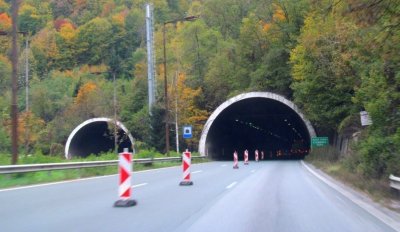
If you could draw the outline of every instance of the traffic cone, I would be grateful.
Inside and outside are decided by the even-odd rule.
[[[132,163],[132,153],[129,153],[127,148],[125,148],[123,153],[119,153],[119,172],[120,176],[119,185],[119,197],[121,198],[114,203],[114,207],[130,207],[136,205],[137,203],[136,201],[131,199],[131,185]]]
[[[182,162],[183,170],[183,181],[180,182],[180,185],[183,186],[193,185],[193,183],[190,179],[190,172],[191,158],[191,154],[186,148],[186,150],[183,154]]]
[[[235,151],[233,156],[234,158],[234,163],[233,167],[234,169],[238,169],[239,168],[238,163],[238,155],[236,151]]]
[[[247,165],[249,164],[248,155],[248,151],[247,148],[244,152],[244,164]]]

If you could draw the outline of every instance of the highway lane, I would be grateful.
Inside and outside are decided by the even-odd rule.
[[[128,208],[113,208],[113,204],[117,199],[118,176],[111,176],[15,190],[0,191],[0,231],[175,231],[293,231],[395,231],[316,178],[303,167],[299,161],[270,161],[257,163],[253,162],[246,166],[241,163],[238,170],[232,169],[232,162],[211,162],[192,166],[192,174],[193,186],[178,186],[182,176],[181,167],[133,173],[133,199],[138,200],[138,205]]]

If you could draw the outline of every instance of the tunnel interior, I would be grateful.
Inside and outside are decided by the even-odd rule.
[[[109,123],[105,121],[98,121],[87,124],[79,130],[76,133],[73,137],[69,146],[69,156],[87,157],[91,154],[98,155],[105,152],[110,152],[114,151],[115,144],[114,137],[114,124]],[[117,139],[118,153],[122,152],[124,148],[128,148],[132,152],[132,144],[130,140],[125,131],[118,127],[117,128]]]
[[[232,160],[233,152],[237,150],[240,160],[243,160],[243,156],[244,150],[248,149],[250,161],[255,159],[255,150],[258,149],[260,160],[262,151],[264,154],[264,159],[302,159],[310,151],[310,135],[304,122],[300,116],[291,108],[281,102],[271,99],[258,97],[241,100],[232,104],[224,110],[216,117],[209,130],[206,140],[206,145],[207,153],[213,160]]]

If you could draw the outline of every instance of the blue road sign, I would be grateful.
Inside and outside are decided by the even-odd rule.
[[[184,139],[188,139],[192,138],[192,126],[190,125],[186,125],[188,126],[184,126],[183,129],[183,137]]]

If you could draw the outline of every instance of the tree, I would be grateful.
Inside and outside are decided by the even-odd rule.
[[[292,88],[294,92],[294,102],[303,108],[309,119],[318,127],[330,131],[336,131],[340,122],[353,111],[352,97],[354,96],[354,87],[357,82],[357,78],[354,74],[351,62],[351,46],[349,47],[353,42],[354,25],[350,22],[346,22],[341,18],[337,19],[334,14],[322,15],[316,14],[311,14],[306,18],[304,27],[299,39],[299,43],[291,53],[291,62],[293,66],[292,72],[293,78]]]
[[[196,104],[196,100],[202,93],[201,88],[193,89],[187,86],[185,82],[186,80],[186,75],[180,72],[177,78],[175,87],[169,89],[171,98],[176,102],[169,102],[172,112],[176,112],[177,121],[178,121],[180,125],[193,125],[193,138],[187,141],[191,146],[192,148],[196,149],[201,135],[201,130],[202,126],[208,118],[208,112],[204,110],[199,109]],[[174,121],[171,117],[167,121],[172,122]]]
[[[48,2],[44,1],[34,1],[30,3],[26,1],[21,5],[19,15],[18,26],[20,31],[28,32],[31,34],[35,34],[43,28],[50,19],[51,21],[51,13]]]
[[[36,72],[40,78],[45,78],[53,68],[57,66],[56,60],[59,55],[59,49],[57,45],[56,38],[56,31],[53,27],[49,26],[44,28],[32,39],[31,46],[32,53],[36,62]]]
[[[108,56],[110,49],[110,44],[114,41],[110,41],[110,38],[112,38],[112,27],[111,23],[107,20],[103,18],[95,18],[80,27],[78,32],[77,39],[78,47],[79,51],[78,58],[78,62],[82,64],[96,65],[102,63]]]
[[[57,45],[59,49],[59,54],[57,58],[57,66],[60,70],[64,70],[71,69],[76,65],[77,61],[76,56],[78,55],[77,38],[77,32],[76,28],[72,23],[67,20],[56,20],[55,24],[58,31],[57,36]]]

